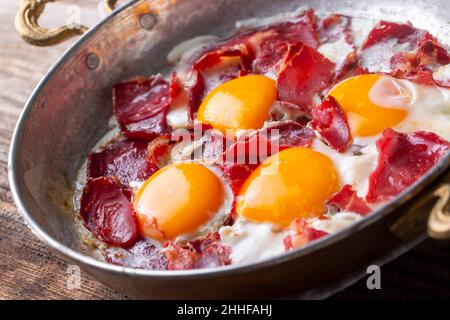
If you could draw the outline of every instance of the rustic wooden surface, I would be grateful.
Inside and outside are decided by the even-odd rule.
[[[70,290],[67,285],[68,277],[67,270],[68,264],[59,254],[52,251],[29,231],[16,209],[13,203],[7,180],[7,158],[10,139],[15,123],[24,104],[35,86],[48,69],[68,46],[71,42],[48,48],[36,48],[24,43],[16,34],[13,24],[19,0],[0,0],[0,178],[0,299],[126,299],[127,297],[113,290],[82,273],[81,288]],[[333,297],[337,299],[356,298],[368,299],[391,298],[421,298],[450,297],[450,249],[428,240],[410,252],[382,268],[382,290],[372,291],[366,289],[364,280]],[[97,8],[98,0],[68,0],[61,3],[49,5],[42,18],[42,25],[50,27],[61,25],[67,20],[68,5],[78,5],[81,13],[81,23],[91,26],[99,19]]]

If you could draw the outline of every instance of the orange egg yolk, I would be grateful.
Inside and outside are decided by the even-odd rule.
[[[213,89],[202,102],[199,108],[197,116],[199,121],[203,123],[208,124],[224,133],[229,130],[233,133],[240,129],[260,129],[269,116],[270,109],[277,97],[276,81],[261,75],[247,75],[226,82]]]
[[[248,178],[241,189],[237,202],[237,213],[242,216],[252,221],[259,222],[270,222],[281,227],[287,227],[296,218],[310,218],[322,215],[325,208],[325,202],[339,189],[339,178],[331,160],[323,154],[308,148],[288,148],[266,159]]]
[[[224,200],[224,189],[221,181],[214,173],[203,165],[191,163],[180,163],[170,165],[161,169],[150,177],[143,185],[137,193],[134,200],[134,207],[136,212],[140,232],[144,236],[160,240],[174,239],[178,236],[195,231],[212,217],[222,205]]]
[[[337,100],[347,116],[351,130],[353,136],[362,137],[375,135],[387,128],[394,126],[403,120],[407,115],[407,111],[398,107],[398,105],[389,105],[389,101],[402,101],[402,97],[406,104],[411,98],[405,90],[401,90],[401,86],[395,86],[396,82],[389,77],[372,74],[354,76],[347,79],[338,84],[329,91],[328,95],[332,96]],[[381,105],[373,102],[384,101],[388,102]],[[376,88],[373,87],[379,82],[375,92],[370,91]],[[377,95],[376,100],[372,97]],[[386,81],[378,82],[385,79]],[[382,88],[378,88],[381,84]]]

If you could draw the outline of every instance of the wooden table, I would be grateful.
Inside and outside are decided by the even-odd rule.
[[[72,41],[53,47],[43,48],[33,47],[25,43],[19,38],[14,29],[14,17],[18,6],[19,0],[0,0],[0,189],[0,299],[126,299],[127,297],[113,290],[82,273],[81,289],[69,290],[67,286],[67,263],[63,257],[52,251],[32,234],[15,208],[7,180],[7,158],[11,135],[20,112],[31,92],[41,78]],[[428,240],[409,253],[382,268],[382,290],[370,291],[366,288],[364,280],[335,296],[336,299],[355,298],[373,299],[382,298],[433,297],[450,297],[450,249]],[[98,0],[69,0],[62,3],[50,4],[42,18],[42,25],[50,27],[63,25],[67,18],[66,13],[69,5],[78,5],[81,11],[81,22],[91,27],[98,19],[97,6]]]

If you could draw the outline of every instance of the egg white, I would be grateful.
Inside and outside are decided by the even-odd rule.
[[[366,38],[369,33],[373,28],[376,25],[377,21],[375,20],[364,18],[352,17],[351,24],[351,30],[353,38],[353,42],[356,47],[360,47]]]
[[[274,226],[270,223],[260,223],[252,222],[239,216],[232,226],[224,226],[219,229],[219,233],[221,237],[221,241],[232,248],[231,255],[230,257],[233,263],[241,263],[254,261],[280,254],[285,251],[283,240],[283,238],[289,234],[284,231],[275,231]]]
[[[348,44],[344,37],[339,38],[341,39],[331,43],[325,43],[321,45],[318,49],[319,52],[327,58],[336,64],[336,66],[341,66],[344,62],[347,56],[353,49],[352,45]]]
[[[397,80],[412,92],[413,99],[409,105],[405,106],[408,112],[407,117],[392,129],[402,132],[428,131],[436,134],[447,140],[450,140],[450,90],[445,88],[434,86],[420,85],[407,80]]]
[[[450,83],[450,64],[443,66],[441,66],[434,71],[433,76],[435,80],[440,81],[446,83]]]
[[[341,211],[343,212],[339,212],[332,214],[328,214],[324,215],[329,219],[323,219],[313,218],[308,221],[309,226],[317,230],[326,232],[330,234],[335,233],[348,227],[363,218],[361,215],[356,213],[345,211]]]
[[[166,120],[168,125],[174,129],[183,128],[184,128],[189,124],[188,111],[188,107],[187,103],[183,103],[176,106],[171,106],[166,116]]]
[[[362,144],[357,151],[357,156],[351,148],[344,153],[340,153],[331,148],[321,141],[317,139],[315,139],[312,146],[313,149],[327,156],[333,163],[340,178],[341,185],[350,184],[359,196],[363,197],[367,194],[369,182],[369,175],[376,168],[378,153],[374,141],[367,139],[362,139],[356,140]]]
[[[197,52],[219,41],[219,37],[212,35],[202,35],[204,36],[199,36],[189,39],[178,44],[171,50],[167,56],[167,60],[170,64],[174,65],[178,63],[179,64],[183,64],[187,63],[192,56]]]

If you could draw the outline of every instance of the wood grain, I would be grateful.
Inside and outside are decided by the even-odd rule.
[[[35,86],[48,69],[74,40],[57,46],[45,48],[32,47],[21,40],[14,31],[14,18],[19,1],[0,0],[0,189],[0,299],[126,299],[127,297],[105,286],[83,273],[80,289],[70,290],[67,286],[68,276],[67,272],[68,264],[59,254],[52,251],[32,234],[25,224],[14,206],[7,180],[7,156],[12,131],[23,106]],[[366,288],[364,280],[335,296],[334,299],[360,298],[365,299],[394,298],[450,297],[450,250],[429,240],[382,269],[382,290],[370,291]],[[67,6],[71,4],[79,6],[81,15],[81,23],[91,26],[98,20],[97,7],[98,0],[67,0],[61,4],[49,5],[42,18],[42,25],[47,26],[58,26],[66,21]]]

